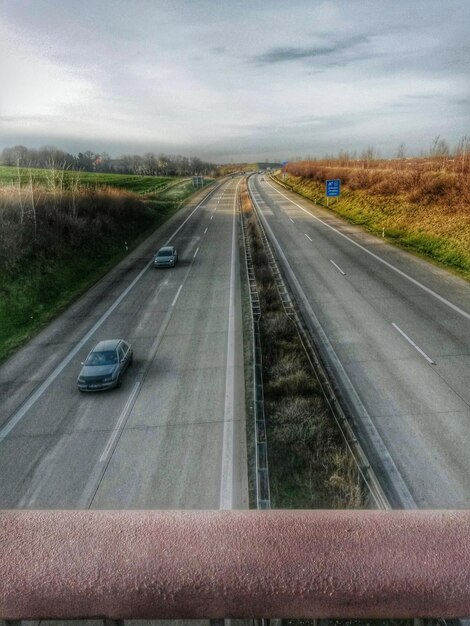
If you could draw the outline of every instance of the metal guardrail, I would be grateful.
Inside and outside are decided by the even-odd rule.
[[[261,308],[253,262],[246,231],[245,219],[241,211],[240,196],[238,205],[241,224],[241,229],[245,255],[245,261],[250,293],[252,327],[253,383],[253,402],[255,450],[256,486],[256,501],[258,509],[270,509],[271,505],[266,424],[264,408],[264,393],[262,369],[262,353],[260,327]]]
[[[4,619],[168,619],[275,618],[401,618],[464,617],[470,615],[470,511],[265,511],[8,511],[0,513],[0,617]]]

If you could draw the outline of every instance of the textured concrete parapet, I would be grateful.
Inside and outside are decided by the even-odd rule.
[[[366,617],[470,617],[470,511],[5,511],[0,513],[0,617],[6,619],[68,619],[93,617],[151,619],[283,617],[287,618]]]

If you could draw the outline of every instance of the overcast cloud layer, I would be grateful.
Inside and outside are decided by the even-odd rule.
[[[453,144],[470,132],[470,2],[466,0],[427,0],[237,1],[230,2],[141,0],[0,0],[0,147],[21,143],[33,148],[48,143],[73,152],[86,149],[111,153],[161,151],[195,154],[213,161],[283,159],[375,146],[384,156],[392,156],[403,141],[409,155],[427,148],[437,133]]]

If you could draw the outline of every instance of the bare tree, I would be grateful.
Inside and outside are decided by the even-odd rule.
[[[80,172],[74,172],[70,177],[69,181],[71,197],[72,205],[72,217],[75,219],[77,216],[77,206],[76,199],[78,191],[80,187]]]
[[[18,158],[17,162],[17,166],[18,188],[18,192],[20,208],[20,224],[23,225],[24,221],[24,208],[22,200],[22,187],[21,176],[20,161]]]
[[[376,151],[373,146],[369,146],[363,150],[361,154],[361,158],[363,162],[363,168],[367,167],[376,157]]]
[[[33,221],[34,231],[34,240],[37,236],[37,217],[36,212],[35,193],[33,177],[32,169],[30,166],[29,171],[30,197],[31,205],[31,212]]]
[[[460,173],[465,173],[468,161],[468,156],[470,152],[470,136],[463,136],[460,140],[457,146],[455,155],[460,165]]]

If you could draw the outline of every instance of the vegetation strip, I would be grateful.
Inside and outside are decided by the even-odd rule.
[[[253,416],[253,435],[254,441],[248,436],[247,441],[254,444],[255,474],[256,493],[252,496],[256,498],[256,509],[271,509],[268,459],[265,415],[264,408],[264,403],[262,350],[260,328],[260,304],[250,247],[248,241],[245,222],[242,211],[242,203],[249,201],[247,194],[239,197],[238,206],[241,218],[241,229],[243,249],[242,253],[245,259],[246,280],[249,286],[249,295],[251,307],[250,324],[250,355],[249,362],[244,365],[250,368],[251,378],[247,380],[248,385],[252,390],[254,396],[250,396],[252,411],[248,410],[248,414],[252,412]]]
[[[457,273],[466,279],[470,279],[470,172],[467,164],[460,166],[453,161],[453,168],[440,160],[411,159],[402,161],[378,162],[373,161],[361,162],[350,161],[304,162],[288,164],[284,176],[274,175],[276,181],[317,204],[325,205],[325,180],[339,178],[342,183],[341,197],[331,202],[328,208],[355,224],[361,225],[369,231]]]
[[[260,325],[263,359],[263,375],[271,490],[272,508],[356,508],[364,505],[360,477],[355,462],[329,413],[320,385],[312,373],[311,366],[301,342],[295,325],[285,313],[263,243],[260,229],[245,185],[242,191],[242,213],[254,266],[261,309]]]

